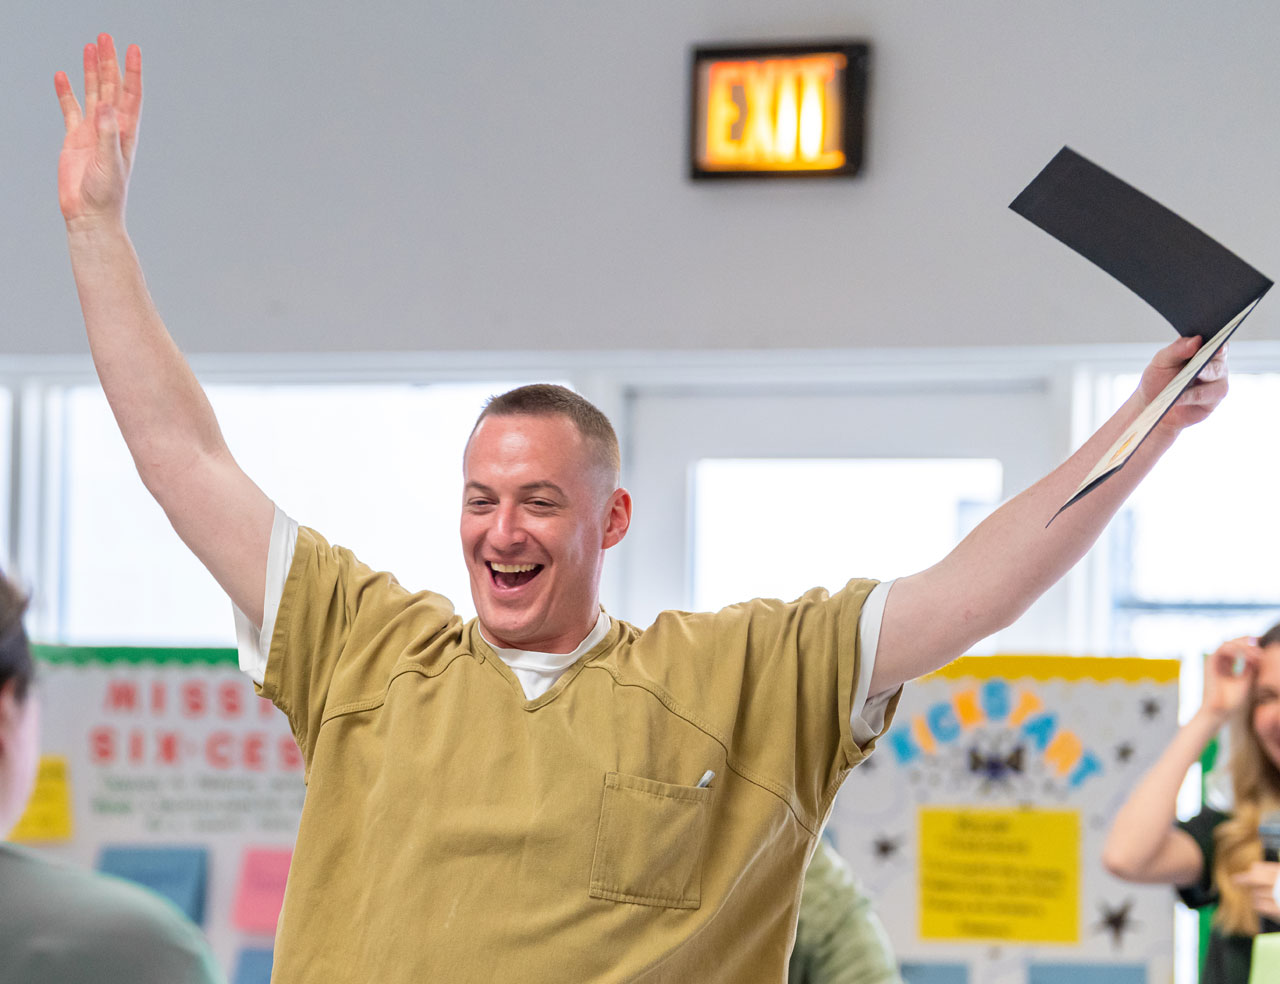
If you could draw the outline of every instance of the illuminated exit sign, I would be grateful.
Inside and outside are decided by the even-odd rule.
[[[853,176],[861,165],[867,68],[870,49],[866,43],[843,41],[763,47],[719,46],[694,48],[692,59],[691,175],[695,178],[762,176]]]

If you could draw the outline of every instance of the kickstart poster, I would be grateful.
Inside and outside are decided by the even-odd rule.
[[[837,800],[828,830],[873,900],[895,945],[907,984],[1058,984],[1085,979],[1094,984],[1162,984],[1173,979],[1173,892],[1168,887],[1129,885],[1104,870],[1100,857],[1111,819],[1138,779],[1166,746],[1177,727],[1178,661],[1050,656],[967,657],[906,687],[891,728],[868,761],[853,770]]]

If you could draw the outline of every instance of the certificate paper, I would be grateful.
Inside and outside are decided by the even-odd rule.
[[[1148,406],[1090,472],[1055,516],[1117,472],[1270,288],[1272,281],[1181,217],[1065,146],[1009,206],[1017,212],[1123,283],[1165,317],[1181,335],[1200,335],[1205,341],[1191,360]]]

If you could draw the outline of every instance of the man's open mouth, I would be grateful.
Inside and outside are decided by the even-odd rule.
[[[503,564],[491,562],[486,562],[496,585],[503,588],[516,588],[532,580],[542,569],[543,565],[530,563],[522,564]]]

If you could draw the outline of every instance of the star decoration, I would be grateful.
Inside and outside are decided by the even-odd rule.
[[[1115,753],[1117,761],[1121,763],[1128,763],[1135,751],[1133,747],[1130,743],[1126,742],[1116,748]]]
[[[1142,701],[1141,708],[1141,712],[1144,718],[1150,720],[1159,716],[1161,709],[1160,702],[1154,698],[1147,698]]]
[[[881,861],[888,860],[896,854],[901,846],[901,839],[882,836],[875,839],[874,843],[874,854],[876,859]]]
[[[1104,903],[1099,904],[1103,917],[1094,928],[1095,932],[1111,932],[1113,947],[1119,949],[1122,945],[1125,932],[1136,928],[1138,924],[1131,919],[1131,912],[1134,902],[1130,899],[1114,909]]]

